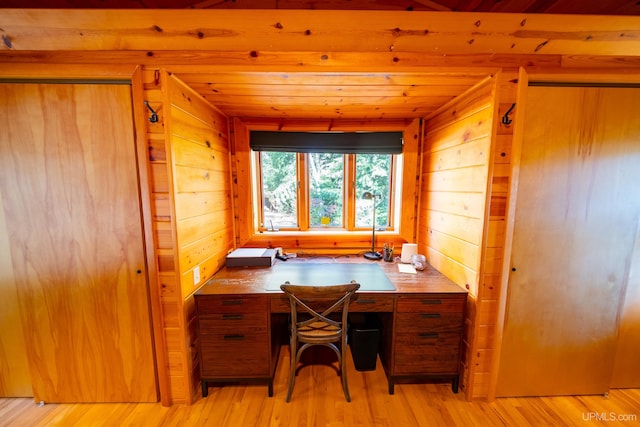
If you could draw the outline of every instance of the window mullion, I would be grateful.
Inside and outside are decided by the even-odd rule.
[[[298,223],[301,230],[309,230],[309,191],[308,176],[309,178],[307,155],[303,153],[297,153],[296,156],[298,164],[297,173],[297,177],[298,183],[297,187],[298,205]]]
[[[261,157],[259,152],[254,152],[254,158],[257,172],[256,175],[256,185],[255,187],[257,191],[255,195],[257,199],[254,204],[258,211],[258,222],[257,224],[258,230],[262,231],[266,227],[265,225],[263,205],[262,201],[264,196],[263,192],[262,173],[263,175]]]
[[[355,215],[356,217],[355,204],[356,197],[355,190],[356,173],[355,162],[355,154],[348,154],[345,170],[345,199],[344,203],[346,211],[346,218],[345,225],[346,229],[350,231],[355,229]]]
[[[390,188],[388,211],[388,221],[387,228],[392,227],[396,222],[395,216],[396,210],[394,207],[396,206],[396,195],[397,187],[396,189],[397,169],[397,155],[391,156],[390,171],[390,175],[389,190]]]

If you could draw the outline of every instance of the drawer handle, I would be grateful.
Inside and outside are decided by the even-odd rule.
[[[441,317],[440,313],[424,313],[420,315],[422,319],[423,318],[439,318]]]
[[[223,320],[241,320],[245,317],[241,314],[224,314],[222,317]]]
[[[223,300],[222,303],[223,306],[238,305],[242,305],[244,301],[240,300]]]
[[[224,335],[224,340],[242,340],[244,339],[244,335],[240,334],[232,334],[230,335]]]
[[[423,301],[422,299],[422,304],[429,305],[438,305],[442,303],[442,301],[441,300],[437,300],[425,299]]]
[[[438,338],[439,334],[437,333],[419,333],[419,337],[422,338]]]
[[[376,302],[376,300],[366,299],[359,299],[355,301],[357,302],[355,303],[360,304],[375,304]]]

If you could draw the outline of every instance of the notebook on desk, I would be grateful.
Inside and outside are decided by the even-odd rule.
[[[382,269],[377,264],[369,263],[320,263],[306,262],[287,264],[281,263],[272,268],[272,273],[268,279],[266,291],[280,291],[280,285],[288,281],[292,284],[317,286],[349,283],[352,279],[361,284],[360,291],[394,291],[395,288]]]

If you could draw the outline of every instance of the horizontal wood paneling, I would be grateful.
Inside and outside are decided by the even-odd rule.
[[[394,131],[407,128],[412,125],[415,121],[414,119],[385,119],[377,120],[372,123],[371,120],[358,119],[352,120],[335,120],[314,118],[308,119],[286,119],[275,120],[271,118],[264,118],[243,116],[240,121],[244,126],[252,130],[271,130],[294,131],[307,131],[311,130],[322,131],[359,131],[363,129],[374,131]]]
[[[195,400],[198,388],[199,368],[194,351],[197,338],[193,320],[195,311],[191,295],[222,266],[227,253],[233,246],[234,240],[231,198],[231,177],[229,164],[228,129],[227,118],[180,80],[163,72],[166,80],[164,88],[166,99],[163,105],[168,111],[165,121],[168,148],[167,165],[171,185],[169,199],[173,201],[172,222],[174,229],[174,245],[171,249],[176,262],[173,269],[176,279],[176,294],[170,298],[167,293],[164,307],[169,311],[165,315],[168,339],[167,344],[172,401],[189,403]],[[199,280],[194,280],[194,270],[197,266],[199,270]]]
[[[471,243],[458,238],[453,235],[442,233],[430,228],[428,235],[430,247],[438,249],[443,256],[450,258],[463,265],[467,266],[475,264],[480,255],[480,250],[477,244]]]
[[[214,138],[214,141],[207,141],[206,139],[201,142],[184,140],[175,134],[172,140],[175,151],[174,164],[179,165],[188,166],[197,168],[221,171],[228,170],[228,159],[226,154],[228,154],[227,141],[220,138]]]
[[[438,230],[442,233],[456,236],[460,239],[469,242],[479,242],[481,238],[483,229],[482,221],[478,218],[463,216],[445,212],[438,212],[432,210],[427,212],[426,221],[432,229]]]
[[[462,143],[468,143],[474,141],[481,141],[487,137],[490,128],[492,113],[489,109],[485,98],[481,98],[479,104],[475,101],[470,99],[471,104],[467,106],[463,105],[456,108],[450,108],[444,111],[438,116],[433,118],[428,121],[429,126],[428,128],[429,132],[427,136],[430,141],[430,151],[435,152],[449,148],[453,149],[457,147]],[[461,153],[456,156],[451,157],[449,152],[443,151],[440,156],[435,157],[434,162],[438,161],[443,162],[470,161],[470,159],[458,160]],[[469,156],[473,156],[471,160],[476,160],[474,155],[482,154],[486,157],[487,153],[478,149],[477,145],[475,150],[470,149]],[[451,122],[443,121],[443,117],[448,117],[452,120],[456,120],[456,125],[452,127]],[[439,163],[434,163],[434,168],[435,166]]]
[[[180,249],[179,258],[180,272],[183,273],[192,269],[202,261],[217,253],[221,250],[225,252],[223,256],[226,255],[226,248],[229,241],[233,239],[233,235],[230,229],[225,229],[206,235],[193,243],[181,245]],[[194,286],[193,282],[188,285]]]
[[[222,230],[227,230],[232,229],[233,226],[231,218],[220,218],[220,215],[213,213],[210,213],[178,220],[176,225],[178,234],[182,244],[187,245],[200,239],[204,236],[210,235]]]
[[[485,200],[484,199],[484,194],[480,193],[468,192],[463,191],[455,192],[450,191],[446,192],[429,191],[422,193],[422,202],[426,201],[429,208],[434,211],[447,213],[474,218],[480,218],[484,211]]]
[[[424,179],[428,184],[431,191],[438,192],[458,191],[462,188],[468,192],[483,192],[486,188],[486,161],[484,166],[483,164],[475,166],[445,170],[438,170],[427,173]]]
[[[436,264],[446,268],[450,277],[456,277],[460,285],[469,285],[474,293],[480,254],[479,246],[481,242],[486,191],[489,131],[491,126],[490,92],[491,85],[486,84],[481,89],[468,94],[459,102],[442,109],[441,113],[427,121],[426,153],[424,163],[428,167],[422,181],[423,189],[421,196],[423,218],[429,218],[427,239]],[[460,240],[468,242],[470,246],[466,252],[460,250]],[[472,233],[460,225],[465,223],[476,224]],[[442,239],[440,232],[449,235],[449,239]],[[440,221],[432,222],[433,218],[440,218]]]
[[[434,151],[432,154],[433,170],[437,171],[451,169],[458,169],[467,166],[482,165],[486,163],[488,154],[490,154],[483,151],[486,145],[487,129],[487,124],[479,123],[471,118],[474,123],[470,125],[475,129],[470,129],[461,124],[463,134],[444,135],[445,132],[434,132],[430,134],[430,138],[434,143]],[[460,150],[458,146],[461,140],[465,141],[467,145],[465,150]],[[437,145],[439,149],[435,151]],[[477,131],[481,132],[479,135]]]
[[[485,348],[492,335],[491,328],[478,328],[478,310],[482,308],[479,297],[483,273],[481,262],[487,255],[484,246],[484,239],[499,239],[499,228],[493,227],[485,230],[487,203],[487,192],[489,188],[492,132],[494,116],[494,92],[496,84],[496,79],[489,79],[451,104],[442,107],[439,113],[427,119],[424,147],[421,198],[421,220],[418,232],[419,252],[426,253],[430,264],[460,285],[469,289],[465,326],[461,385],[469,397],[486,392],[484,388],[479,391],[476,384],[478,370],[490,365],[490,355]],[[479,352],[478,343],[483,343]]]
[[[179,193],[192,192],[207,192],[214,188],[228,188],[230,184],[230,178],[228,174],[228,170],[221,170],[205,169],[189,166],[175,165],[175,182],[176,188]]]
[[[176,194],[175,208],[177,217],[181,219],[211,213],[220,213],[226,211],[225,206],[227,206],[231,199],[231,193],[227,190],[216,190],[207,192],[196,192],[180,193]]]

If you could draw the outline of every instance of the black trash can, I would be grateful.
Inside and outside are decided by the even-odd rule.
[[[377,315],[372,313],[351,313],[349,323],[349,343],[356,371],[371,371],[376,369],[376,365],[381,336],[381,322]]]

